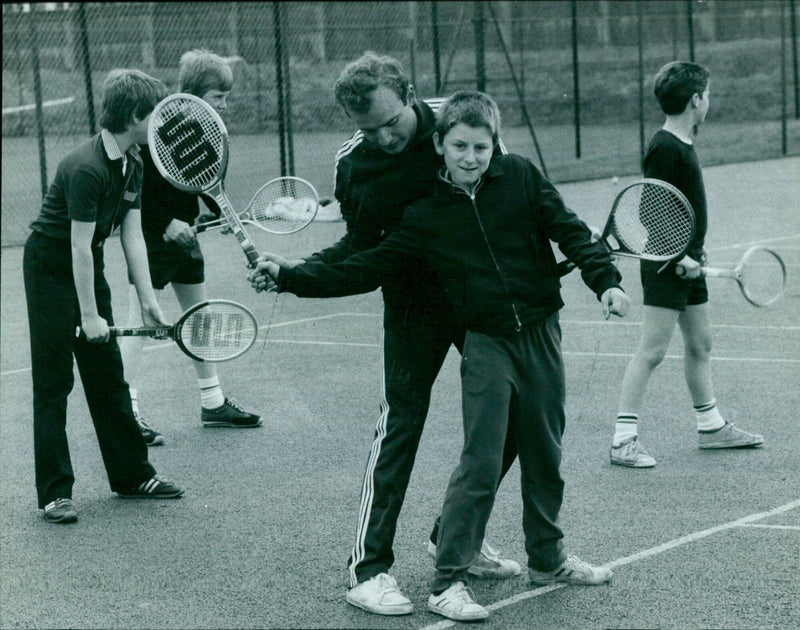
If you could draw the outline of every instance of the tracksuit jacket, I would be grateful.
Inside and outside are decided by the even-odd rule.
[[[440,170],[433,194],[408,207],[401,224],[377,248],[357,254],[340,263],[329,265],[310,262],[280,272],[279,289],[301,296],[333,297],[368,291],[392,279],[418,261],[424,261],[433,269],[459,320],[465,328],[491,336],[503,336],[522,330],[526,325],[541,321],[563,306],[556,259],[549,241],[555,241],[563,253],[580,267],[584,282],[600,297],[606,289],[619,286],[621,277],[604,246],[590,242],[590,230],[564,203],[556,189],[529,160],[517,155],[494,156],[473,196],[445,180]]]

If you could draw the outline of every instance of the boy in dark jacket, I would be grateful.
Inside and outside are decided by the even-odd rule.
[[[611,580],[611,570],[590,565],[564,553],[558,518],[563,496],[563,481],[560,476],[561,438],[564,428],[564,377],[558,311],[563,305],[556,260],[548,240],[556,241],[564,254],[581,268],[584,281],[601,300],[604,316],[626,314],[630,302],[619,286],[620,276],[603,246],[591,242],[591,230],[565,206],[558,192],[527,159],[514,155],[491,157],[499,136],[500,115],[494,100],[480,92],[457,92],[442,105],[433,139],[438,153],[444,156],[445,167],[439,172],[434,194],[409,206],[399,228],[374,249],[356,254],[343,262],[329,265],[313,262],[280,268],[280,258],[266,254],[252,277],[255,289],[267,287],[266,271],[281,290],[302,296],[343,295],[373,287],[419,260],[426,261],[467,332],[461,362],[465,439],[460,462],[452,476],[443,507],[437,547],[436,573],[427,606],[432,611],[455,620],[484,619],[489,612],[473,601],[467,587],[467,571],[479,552],[501,473],[506,432],[516,432],[522,476],[523,518],[530,580],[537,584],[560,582],[599,584]]]

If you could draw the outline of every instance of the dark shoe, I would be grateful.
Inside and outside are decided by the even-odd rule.
[[[215,409],[210,409],[202,408],[201,415],[201,420],[204,427],[254,428],[262,425],[262,418],[255,414],[248,413],[240,406],[234,400],[226,398],[224,404]]]
[[[61,524],[73,523],[77,521],[77,514],[72,503],[71,499],[65,498],[58,498],[48,504],[44,507],[44,519],[53,523],[63,523]]]
[[[182,496],[184,491],[181,487],[156,475],[152,478],[134,487],[121,491],[117,491],[118,496],[122,498],[143,498],[166,499],[178,498]]]
[[[138,424],[145,442],[149,446],[160,445],[164,444],[164,437],[160,433],[153,429],[136,413],[133,414]]]

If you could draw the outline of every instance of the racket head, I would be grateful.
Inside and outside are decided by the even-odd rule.
[[[267,232],[275,234],[290,234],[301,230],[308,226],[315,218],[319,209],[319,198],[315,188],[310,182],[298,177],[289,176],[273,179],[260,188],[255,194],[242,218]]]
[[[780,300],[784,293],[787,279],[785,264],[779,255],[771,249],[757,246],[747,249],[737,267],[737,278],[742,294],[749,303],[758,307],[768,307]]]
[[[211,299],[197,304],[187,309],[175,325],[175,339],[182,351],[195,360],[207,362],[219,362],[231,360],[246,352],[254,343],[258,334],[258,323],[253,313],[243,305],[229,300]]]
[[[222,180],[226,171],[229,155],[229,142],[227,130],[220,116],[208,103],[191,94],[178,93],[167,97],[158,103],[151,115],[148,125],[148,146],[155,165],[159,172],[170,184],[182,191],[198,194],[209,189]]]
[[[694,235],[696,218],[689,202],[680,190],[668,183],[657,179],[646,178],[626,186],[615,198],[602,238],[614,253],[654,261],[667,261],[681,257],[686,251]],[[616,243],[616,248],[610,241],[611,236]]]

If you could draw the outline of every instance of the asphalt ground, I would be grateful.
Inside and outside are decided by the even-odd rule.
[[[413,615],[395,618],[371,615],[345,604],[346,561],[353,540],[361,479],[377,416],[381,369],[381,301],[379,293],[332,300],[309,300],[253,293],[245,279],[245,259],[231,235],[203,234],[210,296],[237,300],[255,310],[263,331],[251,352],[218,368],[224,392],[265,416],[265,427],[245,431],[201,428],[194,370],[171,342],[147,342],[147,369],[137,382],[146,419],[166,436],[166,444],[149,450],[157,471],[187,488],[183,499],[172,501],[125,501],[110,493],[79,379],[70,398],[68,432],[76,480],[74,498],[80,521],[67,527],[45,523],[36,507],[33,473],[30,364],[21,268],[22,248],[3,248],[0,340],[0,625],[4,628],[437,628],[455,625],[425,610],[433,564],[423,549],[462,444],[457,352],[451,351],[434,388],[431,408],[397,531],[393,574],[416,607]],[[477,600],[492,611],[485,628],[793,628],[800,626],[800,404],[800,162],[797,158],[705,169],[712,224],[707,243],[713,264],[734,263],[749,244],[766,243],[784,256],[790,275],[786,298],[770,310],[750,307],[728,280],[710,281],[715,386],[720,409],[729,421],[766,436],[762,450],[700,452],[682,370],[679,334],[650,383],[639,436],[659,464],[652,470],[633,470],[610,466],[608,452],[622,373],[636,345],[643,310],[635,261],[618,261],[634,305],[627,319],[603,321],[598,303],[574,273],[564,280],[563,341],[567,375],[567,416],[562,473],[567,483],[562,519],[567,551],[615,570],[611,586],[531,588],[524,578],[471,584]],[[518,467],[514,466],[501,486],[486,540],[524,566]],[[344,233],[343,223],[320,223],[290,237],[253,234],[259,249],[301,256],[331,243]],[[601,181],[559,186],[568,204],[589,222],[600,225],[621,182]],[[118,239],[111,239],[105,253],[117,321],[123,324],[128,309],[125,269]],[[169,292],[163,308],[176,318],[181,310]]]

